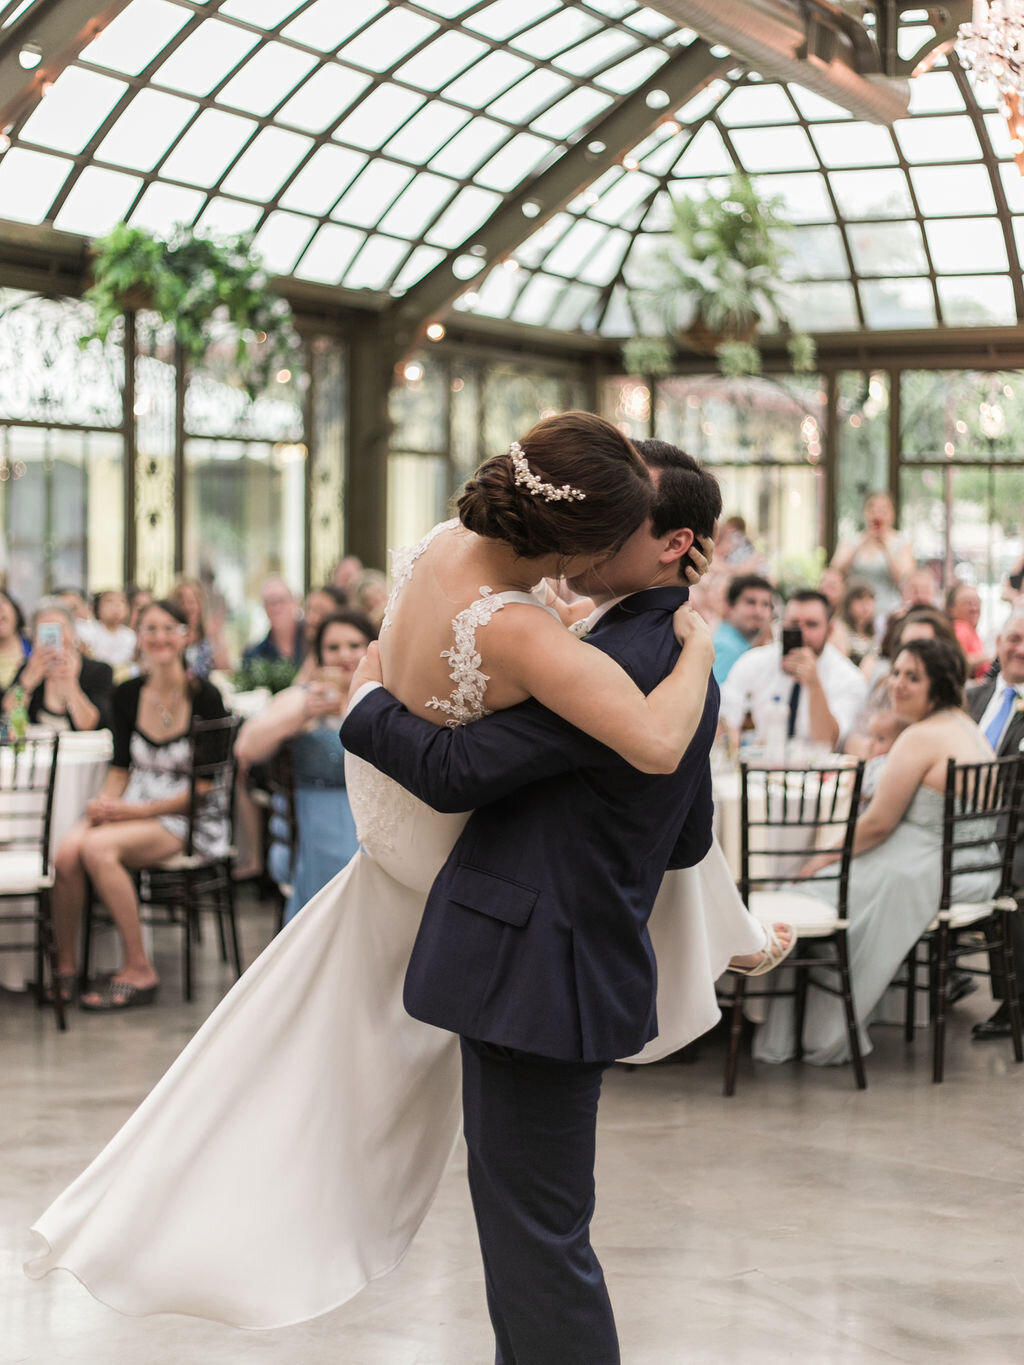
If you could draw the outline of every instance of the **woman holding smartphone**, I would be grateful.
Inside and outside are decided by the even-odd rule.
[[[58,730],[96,730],[110,727],[113,675],[109,664],[82,657],[72,617],[63,602],[54,597],[43,597],[32,616],[32,646],[30,654],[4,697],[4,707],[9,713],[21,700],[26,707],[30,723]]]

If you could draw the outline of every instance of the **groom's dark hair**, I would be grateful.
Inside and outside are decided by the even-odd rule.
[[[713,536],[715,522],[721,514],[722,500],[719,484],[713,475],[699,465],[695,459],[676,446],[660,439],[634,441],[635,447],[648,467],[660,471],[651,511],[652,535],[659,537],[682,527],[692,529],[695,539]],[[685,579],[686,568],[691,566],[690,556],[686,555],[679,562],[679,577]]]

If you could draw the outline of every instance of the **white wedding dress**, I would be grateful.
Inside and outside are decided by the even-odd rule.
[[[72,1272],[96,1298],[128,1315],[177,1312],[250,1328],[275,1328],[314,1318],[344,1302],[399,1262],[427,1212],[461,1130],[458,1038],[408,1017],[402,1005],[402,983],[427,892],[468,817],[437,814],[364,762],[348,755],[345,777],[362,847],[349,864],[287,925],[224,998],[143,1103],[88,1168],[33,1225],[48,1247],[24,1267],[36,1279],[59,1267]],[[714,982],[732,955],[759,951],[765,937],[739,900],[718,844],[698,868],[666,874],[650,925],[659,964],[659,1036],[634,1060],[655,1061],[691,1041],[718,1021]],[[528,601],[522,594],[485,595],[459,616],[450,659],[460,720],[482,716],[486,683],[474,645],[475,630],[508,600]],[[428,537],[395,576],[398,592]]]

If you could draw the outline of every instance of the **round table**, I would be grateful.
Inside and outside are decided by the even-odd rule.
[[[50,847],[52,856],[62,838],[84,814],[86,805],[97,793],[102,785],[112,754],[112,739],[108,730],[89,732],[66,732],[61,735],[52,810]],[[0,953],[0,986],[20,991],[35,974],[33,953],[18,951]],[[30,923],[0,929],[5,942],[22,941],[28,944],[34,943],[35,928]],[[29,901],[0,900],[0,916],[32,913],[33,903]]]

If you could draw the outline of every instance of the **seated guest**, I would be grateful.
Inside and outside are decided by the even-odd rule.
[[[916,566],[903,583],[901,605],[896,609],[903,612],[918,606],[937,608],[939,604],[938,582],[935,574],[929,566],[925,564]]]
[[[1001,757],[1019,753],[1024,745],[1024,607],[1011,612],[997,640],[997,656],[1000,666],[999,676],[968,689],[966,707],[997,755]],[[1010,1027],[1000,953],[992,952],[990,956],[993,994],[1001,1003],[991,1018],[974,1026],[973,1036],[980,1040],[1010,1036]],[[1024,996],[1024,924],[1020,912],[1010,918],[1019,992]],[[1014,862],[1014,887],[1024,889],[1024,825],[1018,836]]]
[[[242,663],[243,669],[251,662],[258,660],[273,662],[284,660],[292,662],[296,668],[301,664],[304,653],[304,639],[301,624],[299,604],[285,582],[278,576],[272,576],[265,580],[261,590],[261,601],[269,623],[269,630],[264,638],[245,649]]]
[[[984,677],[992,661],[992,656],[986,649],[977,631],[981,613],[981,600],[976,588],[967,583],[956,582],[949,588],[946,598],[946,613],[951,621],[956,635],[967,657],[968,677],[978,680]]]
[[[126,594],[118,588],[94,593],[93,606],[95,621],[83,622],[80,633],[92,659],[107,663],[115,673],[130,667],[134,662],[136,646],[136,632],[127,624],[130,613]]]
[[[346,555],[338,561],[332,572],[331,584],[344,592],[351,601],[352,591],[364,572],[364,567],[361,559],[354,555]]]
[[[182,851],[187,833],[191,756],[190,730],[193,720],[222,719],[226,714],[219,692],[212,684],[187,677],[183,655],[188,628],[183,615],[172,602],[164,600],[152,603],[140,613],[138,633],[141,675],[119,685],[113,697],[113,760],[100,794],[87,805],[86,814],[63,838],[56,852],[53,900],[58,952],[58,987],[69,997],[75,976],[75,950],[86,891],[86,876],[113,918],[123,945],[123,965],[102,990],[82,996],[83,1009],[110,1011],[153,1003],[159,979],[143,943],[132,868],[149,866]],[[211,806],[198,813],[194,826],[194,851],[205,856],[223,852],[229,840],[229,813]]]
[[[737,734],[747,712],[751,713],[756,731],[762,738],[768,730],[769,710],[779,698],[789,706],[788,737],[836,748],[849,730],[866,696],[866,685],[859,671],[828,641],[829,610],[826,598],[816,590],[806,589],[794,593],[787,602],[783,622],[783,641],[788,638],[787,631],[798,631],[800,643],[785,653],[780,643],[753,648],[736,660],[721,690],[721,718]]]
[[[366,615],[375,626],[379,627],[383,620],[389,596],[386,575],[379,569],[364,569],[363,573],[358,581],[350,591],[351,598],[355,606]]]
[[[848,900],[848,938],[853,995],[864,1054],[871,1050],[865,1027],[890,981],[937,911],[942,879],[942,827],[947,762],[982,763],[993,756],[984,736],[963,710],[964,667],[962,654],[941,641],[917,641],[901,647],[888,680],[893,713],[908,724],[888,754],[874,795],[856,827]],[[838,997],[813,989],[807,995],[803,1042],[805,1060],[816,1066],[841,1063],[850,1060],[843,1004]],[[797,1055],[794,1000],[777,998],[769,1003],[766,1018],[755,1034],[754,1055],[759,1061],[782,1062]],[[825,851],[810,858],[801,870],[807,893],[835,902],[837,882],[813,882],[814,875],[839,859],[838,852]],[[998,883],[999,872],[964,873],[953,883],[957,900],[980,900],[992,895]],[[966,849],[961,862],[970,865],[987,859],[985,847]],[[963,837],[985,838],[990,822],[980,818],[976,831],[960,830]]]
[[[77,632],[81,641],[88,649],[87,638],[94,624],[95,620],[91,604],[83,590],[72,586],[54,588],[53,596],[61,600],[71,615]]]
[[[188,622],[188,637],[185,652],[187,670],[195,677],[206,680],[213,670],[230,670],[231,659],[219,625],[208,625],[205,616],[203,586],[198,580],[182,577],[177,579],[171,591],[170,600],[178,606]]]
[[[296,677],[296,682],[306,682],[318,666],[314,650],[314,644],[321,623],[330,614],[348,609],[348,595],[345,590],[329,584],[311,589],[307,595],[303,608],[304,661]]]
[[[20,606],[6,591],[0,589],[0,697],[4,694],[21,669],[29,652],[29,644],[24,634],[24,618]]]
[[[876,640],[875,630],[876,600],[874,591],[870,585],[855,580],[846,586],[840,603],[839,618],[845,629],[845,652],[852,663],[859,666],[865,657],[875,648]]]
[[[714,632],[713,641],[715,650],[714,675],[719,684],[723,683],[736,660],[753,646],[768,643],[773,611],[774,588],[767,580],[757,575],[744,575],[734,578],[728,586],[723,619]]]
[[[154,600],[152,592],[148,589],[134,584],[126,587],[125,592],[129,607],[129,616],[128,625],[132,630],[137,632],[138,620],[139,615],[144,607]]]
[[[54,596],[41,599],[32,617],[32,649],[14,683],[23,687],[29,722],[54,729],[86,731],[109,728],[111,723],[112,669],[108,663],[83,657],[73,620],[62,600]],[[14,703],[14,686],[5,694],[4,705],[9,712]]]
[[[247,721],[239,733],[236,749],[239,763],[246,767],[269,760],[284,743],[290,747],[294,779],[298,849],[294,866],[287,877],[294,889],[285,912],[285,923],[345,865],[357,850],[358,842],[345,788],[344,755],[338,732],[345,711],[350,678],[377,632],[365,614],[344,609],[326,616],[320,623],[312,647],[317,666],[306,681],[277,694],[260,715]]]

